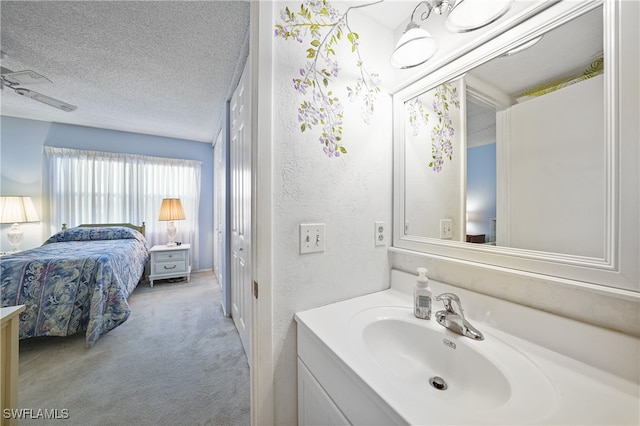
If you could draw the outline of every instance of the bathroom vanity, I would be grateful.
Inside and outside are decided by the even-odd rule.
[[[393,245],[390,249],[390,289],[297,313],[298,395],[298,424],[640,424],[640,304],[639,171],[638,47],[640,7],[637,2],[614,0],[557,1],[521,22],[497,23],[483,41],[459,41],[459,56],[437,58],[393,92]],[[448,292],[459,296],[466,317],[485,337],[476,341],[448,330],[434,321],[414,318],[412,290],[417,275],[399,271],[413,271],[420,266],[429,267],[433,296]],[[490,216],[479,218],[469,179],[475,118],[492,131],[496,165],[485,173],[493,177]],[[428,120],[425,113],[446,118],[448,139],[433,138],[440,120]],[[468,234],[490,234],[489,245],[465,242]],[[428,161],[441,148],[451,155],[435,168]],[[437,108],[445,97],[448,107]],[[434,300],[434,311],[444,308]],[[575,60],[570,69],[561,69]]]
[[[640,339],[437,282],[430,281],[435,295],[451,291],[459,296],[467,319],[484,334],[485,340],[476,341],[446,329],[434,321],[414,318],[412,308],[412,290],[416,275],[392,270],[391,289],[298,313],[296,317],[298,332],[298,424],[356,424],[379,425],[402,424],[640,424]],[[441,302],[434,302],[434,310],[442,309]],[[433,383],[434,376],[442,380]]]

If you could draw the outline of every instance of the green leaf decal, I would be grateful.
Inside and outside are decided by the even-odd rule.
[[[287,7],[280,14],[282,22],[275,23],[275,36],[288,40],[304,43],[307,39],[306,57],[307,61],[291,80],[296,91],[304,96],[304,101],[299,105],[297,117],[302,132],[319,123],[322,127],[320,140],[324,146],[324,153],[331,158],[348,152],[342,145],[344,110],[343,103],[334,93],[332,85],[341,82],[339,74],[343,65],[338,63],[336,52],[337,46],[347,35],[344,44],[348,42],[354,55],[357,74],[355,84],[347,87],[349,101],[361,101],[363,122],[368,123],[373,112],[377,93],[380,93],[380,83],[378,74],[370,72],[364,65],[359,47],[360,36],[349,27],[349,10],[376,3],[347,7],[346,11],[341,12],[334,7],[329,0],[303,0],[296,14]]]

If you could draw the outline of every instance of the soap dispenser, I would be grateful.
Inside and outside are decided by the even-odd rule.
[[[427,269],[425,268],[417,268],[418,275],[414,292],[414,314],[417,318],[424,319],[430,319],[432,307],[432,291],[428,284]]]

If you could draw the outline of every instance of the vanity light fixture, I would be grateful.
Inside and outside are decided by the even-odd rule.
[[[451,7],[448,14],[446,24],[449,30],[457,32],[466,32],[475,30],[491,24],[503,16],[510,8],[514,0],[457,0]]]
[[[420,15],[422,21],[426,21],[434,9],[434,5],[429,1],[421,1],[414,9],[411,15],[410,21],[403,34],[398,41],[390,59],[391,65],[396,68],[405,69],[421,65],[430,59],[437,52],[437,41],[432,37],[430,33],[423,29],[413,20],[416,12],[420,6],[426,5],[427,10]],[[437,12],[441,9],[436,9]]]
[[[543,37],[543,35],[541,35],[510,50],[503,54],[502,56],[507,57],[521,52],[530,48],[539,42]]]
[[[513,0],[426,0],[417,4],[411,15],[410,21],[395,47],[390,59],[391,65],[396,68],[405,69],[412,68],[423,64],[435,54],[438,48],[437,42],[429,32],[421,28],[415,20],[416,11],[422,6],[426,6],[426,10],[420,14],[421,21],[426,21],[433,11],[440,15],[447,14],[446,24],[448,29],[455,32],[467,32],[481,28],[494,22],[505,14],[510,8]]]

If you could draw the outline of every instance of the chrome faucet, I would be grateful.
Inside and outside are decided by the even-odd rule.
[[[444,293],[436,296],[435,300],[443,302],[445,310],[436,311],[435,318],[438,323],[444,327],[452,331],[475,340],[483,340],[484,338],[483,334],[469,323],[465,318],[462,306],[459,298],[456,294],[450,293]]]

